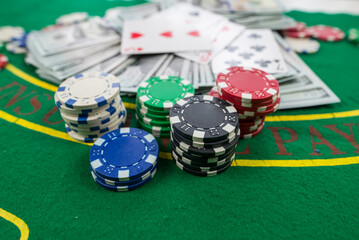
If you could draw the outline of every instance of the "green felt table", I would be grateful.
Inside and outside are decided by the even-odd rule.
[[[173,162],[169,153],[170,145],[168,139],[159,139],[161,150],[158,172],[154,179],[138,190],[126,193],[116,193],[105,190],[92,181],[88,157],[90,146],[73,141],[65,133],[64,124],[54,104],[53,96],[57,87],[36,76],[34,68],[25,64],[23,55],[13,55],[3,50],[11,62],[0,74],[0,239],[75,239],[354,239],[359,237],[359,164],[359,73],[359,48],[345,40],[335,43],[321,42],[321,49],[317,54],[300,56],[338,96],[342,101],[337,104],[277,112],[268,118],[263,132],[253,139],[240,141],[236,151],[236,159],[231,168],[223,174],[210,178],[199,178],[180,171]],[[76,11],[86,11],[90,14],[103,16],[106,9],[128,3],[119,1],[65,1],[23,0],[15,2],[2,2],[0,10],[0,25],[19,25],[28,30],[37,30],[52,23],[61,15]],[[326,24],[339,27],[345,31],[352,27],[358,27],[359,17],[344,14],[332,15],[317,13],[289,12],[290,16],[309,25]],[[134,114],[134,99],[124,98],[129,115],[126,126],[138,127]]]

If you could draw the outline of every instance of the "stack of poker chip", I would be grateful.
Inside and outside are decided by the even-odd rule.
[[[65,127],[68,134],[75,140],[83,142],[92,142],[105,133],[120,128],[125,124],[126,118],[126,110],[120,98],[120,86],[119,81],[115,76],[105,73],[91,72],[76,75],[68,79],[61,84],[54,96],[56,105],[65,123]]]
[[[27,53],[27,48],[26,43],[28,34],[26,32],[22,32],[24,33],[17,37],[12,37],[11,41],[10,42],[6,44],[6,50],[12,53],[17,54],[23,54]]]
[[[154,177],[157,169],[159,149],[158,144],[154,136],[141,129],[133,128],[122,128],[108,133],[96,140],[90,151],[90,157],[91,173],[95,181],[102,187],[109,190],[118,192],[129,191],[139,188],[145,184]]]
[[[238,113],[240,133],[240,138],[246,139],[251,138],[260,133],[264,126],[266,115],[273,113],[278,109],[280,103],[279,86],[278,82],[274,77],[259,69],[242,67],[231,67],[220,73],[217,77],[216,83],[218,92],[212,91],[208,94],[216,96],[233,104]]]
[[[178,101],[172,108],[170,112],[171,132],[172,155],[175,163],[182,171],[189,173],[193,175],[206,177],[218,175],[230,167],[234,159],[235,151],[240,135],[240,130],[238,127],[238,114],[235,108],[229,103],[221,99],[207,95],[195,95],[197,96],[188,97]]]
[[[194,95],[194,89],[191,83],[188,81],[175,76],[161,76],[157,77],[153,77],[141,83],[138,89],[136,103],[136,117],[141,128],[151,133],[156,137],[163,137],[168,138],[170,135],[170,129],[169,114],[170,110],[177,101],[186,97]]]

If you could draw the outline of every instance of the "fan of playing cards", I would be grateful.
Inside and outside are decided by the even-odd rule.
[[[280,109],[310,106],[338,102],[339,100],[335,95],[304,63],[288,46],[284,39],[277,33],[268,28],[271,22],[275,25],[288,29],[295,25],[295,21],[280,17],[280,23],[273,18],[284,15],[278,5],[271,5],[270,11],[260,4],[256,7],[249,4],[241,6],[232,5],[235,11],[226,11],[223,6],[215,11],[208,1],[203,1],[197,6],[187,3],[172,1],[159,1],[160,3],[148,3],[134,6],[109,9],[103,18],[94,17],[71,24],[52,27],[30,33],[27,39],[27,47],[29,51],[25,61],[37,68],[37,73],[43,78],[58,84],[69,77],[81,72],[98,71],[111,73],[119,78],[121,85],[121,94],[135,94],[140,83],[150,77],[164,75],[179,76],[192,82],[197,93],[205,93],[216,84],[216,75],[224,69],[234,66],[242,66],[258,68],[275,76],[280,84],[281,100]],[[259,2],[274,2],[268,0]]]

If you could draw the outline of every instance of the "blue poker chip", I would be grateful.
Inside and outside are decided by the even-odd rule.
[[[67,120],[64,116],[65,115],[61,115],[66,122],[71,126],[77,128],[78,128],[85,125],[87,127],[85,128],[90,128],[90,131],[99,131],[102,125],[104,125],[111,122],[113,120],[117,118],[121,118],[122,116],[126,116],[126,109],[124,108],[122,109],[118,109],[121,111],[117,111],[116,115],[113,115],[109,117],[103,119],[99,119],[95,124],[81,123],[81,124],[68,121]]]
[[[97,138],[97,135],[86,135],[86,136],[79,134],[74,131],[66,124],[65,125],[66,132],[70,135],[69,136],[77,141],[81,142],[90,143],[94,142]]]
[[[97,139],[90,151],[90,163],[93,170],[100,176],[106,179],[117,181],[129,181],[137,178],[150,170],[157,162],[159,150],[158,144],[153,135],[141,129],[133,128],[122,128],[110,132]]]
[[[142,181],[138,183],[132,185],[124,186],[115,186],[107,184],[104,183],[98,180],[98,178],[95,179],[96,182],[102,187],[108,190],[118,192],[123,192],[132,191],[141,187],[151,180],[155,175],[157,171],[157,169],[156,169],[151,173],[150,177],[149,177]]]
[[[137,178],[129,181],[122,181],[122,182],[110,180],[104,178],[95,173],[91,167],[91,174],[92,176],[95,181],[98,180],[98,181],[108,185],[115,186],[131,186],[146,180],[148,178],[150,178],[151,174],[157,169],[158,161],[149,171]]]

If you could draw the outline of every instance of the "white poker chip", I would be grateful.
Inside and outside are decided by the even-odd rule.
[[[68,25],[75,24],[81,22],[82,22],[88,19],[88,13],[84,12],[75,12],[70,14],[64,15],[60,17],[56,20],[56,24],[63,25]]]
[[[286,37],[285,40],[294,51],[299,53],[306,54],[316,53],[319,50],[320,46],[319,42],[313,39],[305,38],[296,38]]]
[[[26,48],[18,46],[19,45],[15,42],[11,42],[6,44],[6,50],[12,53],[17,54],[26,54],[28,52]]]
[[[21,27],[7,26],[2,26],[4,27],[0,27],[0,42],[7,42],[11,41],[12,38],[18,38],[22,36],[24,34],[25,30]]]
[[[119,95],[120,87],[119,79],[115,76],[107,73],[93,72],[89,72],[76,75],[68,79],[61,84],[56,92],[56,96],[58,100],[68,108],[75,109],[92,109],[97,108],[110,103]]]

